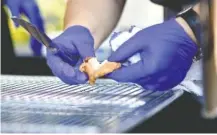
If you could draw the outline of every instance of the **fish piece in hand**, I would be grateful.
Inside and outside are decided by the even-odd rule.
[[[94,84],[95,84],[96,79],[104,76],[107,74],[112,72],[117,69],[121,67],[121,64],[120,63],[105,61],[101,64],[99,63],[95,57],[89,57],[84,60],[84,61],[80,66],[80,71],[83,72],[87,74],[89,78],[89,84],[93,85]]]
[[[101,65],[94,73],[95,78],[99,78],[104,76],[108,74],[121,67],[121,64],[116,62],[114,62],[104,61]]]

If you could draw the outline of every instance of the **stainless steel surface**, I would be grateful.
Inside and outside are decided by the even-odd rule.
[[[122,132],[131,128],[140,122],[149,118],[180,96],[183,92],[182,90],[178,90],[162,92],[157,92],[146,90],[136,84],[130,83],[119,83],[109,80],[98,80],[96,85],[92,86],[88,84],[84,84],[69,86],[63,83],[58,79],[54,77],[24,76],[4,76],[1,76],[1,126],[2,132],[7,133],[62,133],[109,132]]]
[[[214,28],[216,27],[216,23],[214,17],[215,13],[214,10],[216,7],[216,3],[215,5],[216,0],[201,0],[201,12],[202,30],[202,34],[201,39],[202,37],[201,43],[203,51],[204,56],[203,59],[203,65],[204,87],[205,105],[204,116],[208,118],[217,118],[217,73],[216,66],[215,53],[214,51],[217,46],[216,45],[214,41],[215,41]]]

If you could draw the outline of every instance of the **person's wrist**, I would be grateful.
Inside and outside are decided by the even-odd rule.
[[[193,32],[190,27],[185,20],[181,17],[178,17],[175,19],[177,22],[184,30],[192,40],[196,43],[197,43],[197,40]]]
[[[190,15],[193,20],[196,21],[197,20],[194,20],[197,15],[199,18],[200,14],[200,3],[198,3],[191,8],[193,9],[189,9],[191,10],[187,12],[191,12],[186,16],[187,15],[182,16],[182,13],[180,16],[178,13],[176,20],[181,26],[189,36],[195,43],[198,43],[198,41],[197,41],[199,37],[196,36],[199,36],[194,34],[195,30],[196,29],[192,30],[192,26],[188,26],[190,25],[187,23],[190,23],[186,19],[186,17]],[[196,27],[195,25],[197,24],[194,24],[194,28]],[[192,25],[192,19],[191,21],[191,25]],[[195,23],[197,22],[193,22]]]
[[[193,9],[198,15],[200,15],[200,3],[199,3],[197,4],[193,7]]]

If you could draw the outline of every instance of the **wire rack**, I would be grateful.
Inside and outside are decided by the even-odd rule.
[[[1,100],[2,130],[5,132],[75,132],[93,132],[100,130],[105,131],[109,129],[118,123],[120,124],[122,119],[131,115],[136,115],[135,112],[141,108],[148,110],[174,94],[170,91],[164,92],[156,92],[145,90],[138,85],[131,83],[118,83],[111,80],[98,80],[96,84],[92,86],[88,84],[72,85],[70,86],[63,83],[58,79],[54,77],[34,76],[11,76],[3,75],[1,78]],[[86,125],[86,130],[83,129]],[[77,128],[81,126],[82,128]]]

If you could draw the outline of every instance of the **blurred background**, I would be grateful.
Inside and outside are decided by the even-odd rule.
[[[63,29],[63,22],[66,5],[67,0],[12,0],[7,0],[11,3],[5,5],[4,8],[6,9],[8,16],[12,16],[11,10],[15,10],[16,8],[20,6],[21,10],[22,10],[22,4],[25,6],[30,6],[27,8],[34,8],[33,19],[37,19],[40,21],[33,22],[29,19],[28,14],[22,13],[20,17],[32,23],[42,31],[43,31],[52,39],[59,35]],[[125,5],[122,15],[114,31],[118,32],[119,31],[129,30],[132,25],[137,27],[144,28],[163,21],[164,19],[164,10],[162,6],[157,5],[153,3],[148,0],[143,0],[131,1],[128,0]],[[15,55],[20,57],[20,56],[24,57],[35,56],[46,56],[46,51],[44,46],[39,43],[33,38],[31,38],[28,32],[21,27],[16,27],[11,19],[8,19],[9,27],[13,43]],[[111,51],[109,44],[109,40],[112,34],[102,43],[101,47],[97,50],[96,55],[98,60],[102,61],[106,59],[110,55]],[[21,5],[17,6],[14,3],[18,1]],[[30,3],[25,5],[23,3]],[[10,8],[10,4],[12,5]],[[33,10],[29,10],[30,12]]]
[[[62,32],[63,26],[63,21],[66,3],[66,0],[34,0],[38,7],[39,11],[43,24],[44,30],[49,37],[53,38],[55,37]],[[24,28],[20,27],[16,27],[11,19],[10,18],[8,19],[9,27],[10,31],[13,42],[15,52],[17,56],[32,56],[33,54],[31,49],[29,46],[30,42],[30,38],[31,38],[29,34]],[[11,16],[11,11],[10,9],[6,4],[4,8],[6,9],[8,15]],[[22,13],[20,17],[30,22],[29,18],[23,14]],[[41,51],[42,51],[43,56],[45,53],[45,49],[43,46]]]

